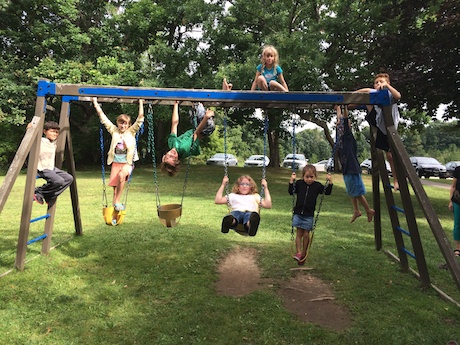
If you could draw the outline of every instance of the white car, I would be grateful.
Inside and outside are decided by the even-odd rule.
[[[284,159],[281,165],[283,167],[289,168],[293,168],[301,170],[308,164],[308,161],[303,154],[288,154]]]
[[[270,162],[270,160],[267,156],[261,155],[251,155],[244,163],[244,167],[263,167],[264,163],[264,158],[265,160],[265,166],[268,166]]]
[[[312,164],[316,168],[317,172],[322,172],[326,171],[326,167],[325,167],[327,162],[328,162],[327,158],[326,160],[322,160],[316,163]]]
[[[206,164],[209,165],[220,165],[225,166],[223,165],[232,166],[237,166],[238,162],[234,155],[228,153],[225,161],[225,153],[216,153],[218,154],[214,154],[211,158],[207,160]]]

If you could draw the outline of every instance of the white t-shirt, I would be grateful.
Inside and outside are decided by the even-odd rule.
[[[232,211],[239,211],[258,212],[259,210],[260,198],[260,194],[249,194],[245,195],[241,194],[231,193],[229,195],[229,201],[230,207]]]

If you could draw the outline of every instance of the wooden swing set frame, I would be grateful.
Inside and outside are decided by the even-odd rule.
[[[27,157],[29,157],[15,264],[16,269],[23,270],[26,262],[26,255],[41,136],[45,119],[47,98],[56,96],[61,97],[62,102],[59,124],[62,131],[57,140],[56,167],[61,168],[65,158],[67,171],[75,178],[70,190],[76,235],[83,235],[77,188],[77,183],[69,121],[71,102],[91,102],[92,97],[97,97],[100,103],[108,102],[133,103],[141,98],[155,105],[172,105],[176,101],[180,101],[182,105],[192,105],[197,102],[201,102],[206,106],[227,107],[297,109],[332,108],[336,104],[341,105],[356,104],[382,106],[390,146],[394,156],[400,188],[401,196],[404,202],[405,214],[413,247],[418,268],[419,277],[423,285],[428,286],[430,282],[408,189],[409,182],[446,261],[446,265],[460,290],[460,266],[453,255],[451,246],[421,183],[410,162],[409,157],[394,125],[391,114],[391,104],[388,92],[384,90],[370,93],[358,92],[308,92],[232,91],[196,89],[169,89],[53,83],[43,79],[38,82],[35,114],[32,120],[32,126],[27,130],[0,188],[0,212],[2,211],[16,179]],[[391,190],[383,161],[383,154],[377,152],[372,142],[373,176],[373,199],[376,212],[374,222],[375,250],[382,250],[382,239],[380,199],[379,185],[382,180],[399,256],[398,260],[404,270],[408,271],[407,254],[399,229],[399,221],[393,210]],[[47,255],[50,250],[56,203],[48,208],[41,253]]]

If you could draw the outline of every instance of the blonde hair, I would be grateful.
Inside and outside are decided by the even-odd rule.
[[[317,172],[316,167],[310,164],[308,164],[303,168],[302,173],[302,177],[303,179],[307,172],[309,172],[313,174],[316,179],[317,177]]]
[[[125,114],[121,114],[116,118],[116,122],[117,124],[119,123],[123,123],[127,122],[129,126],[130,124],[131,126],[131,117],[129,115]]]
[[[261,59],[262,71],[265,67],[265,61],[264,57],[269,54],[272,54],[274,57],[274,66],[275,76],[277,67],[279,64],[279,55],[277,50],[274,46],[270,45],[268,45],[263,48],[261,56]]]
[[[258,193],[258,189],[256,184],[254,180],[248,175],[242,175],[236,180],[232,188],[232,193],[239,194],[240,194],[239,189],[239,185],[243,179],[247,179],[249,181],[250,187],[250,193],[248,194],[256,194]]]

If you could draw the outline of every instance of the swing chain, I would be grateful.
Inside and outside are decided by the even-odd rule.
[[[104,141],[103,128],[101,123],[100,125],[100,140],[101,160],[102,182],[103,186],[102,197],[102,201],[103,207],[107,207],[108,204],[107,199],[106,191],[105,174],[105,169],[104,150]]]
[[[159,209],[161,205],[159,194],[159,190],[158,181],[156,161],[155,146],[154,126],[153,115],[153,108],[152,103],[149,102],[148,107],[147,117],[148,129],[148,137],[147,152],[151,153],[153,168],[154,183],[155,187],[156,201],[157,209]]]
[[[224,140],[224,176],[228,177],[228,173],[227,156],[227,131],[228,119],[227,121],[228,113],[228,109],[224,109],[224,115],[223,124],[224,128],[223,132]],[[227,197],[227,203],[230,207],[228,198],[229,192],[228,182],[225,187],[225,189]]]

